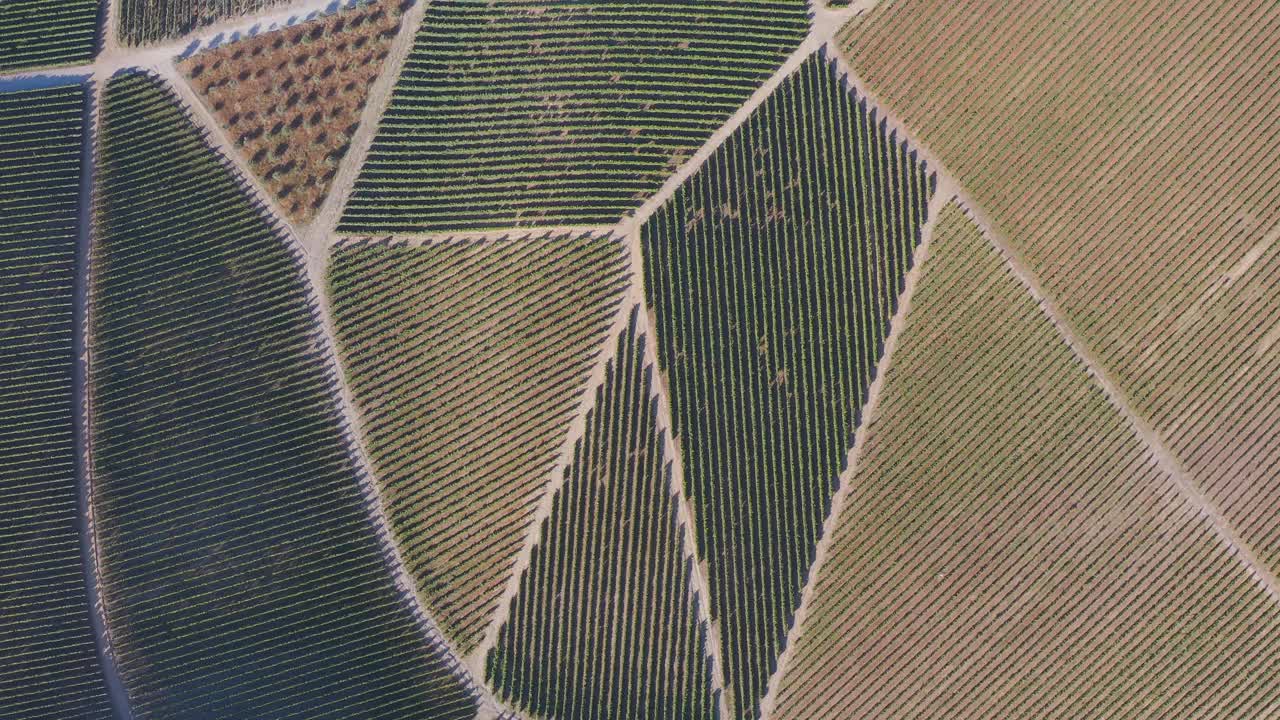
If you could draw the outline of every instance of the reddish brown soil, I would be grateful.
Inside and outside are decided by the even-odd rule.
[[[380,71],[400,24],[401,6],[391,2],[375,2],[306,23],[242,40],[198,54],[179,63],[181,70],[234,140],[266,187],[295,222],[308,222],[323,202],[339,162],[346,153],[371,85]]]

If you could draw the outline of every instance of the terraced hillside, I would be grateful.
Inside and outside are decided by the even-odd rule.
[[[92,632],[80,535],[73,379],[75,320],[73,297],[78,261],[78,227],[86,87],[77,84],[32,91],[0,93],[0,564],[0,718],[111,718],[111,710]]]
[[[476,703],[428,641],[395,589],[371,525],[340,423],[302,272],[280,233],[249,200],[224,160],[212,151],[161,82],[145,74],[113,77],[103,97],[93,303],[93,452],[104,596],[121,667],[136,718],[470,718]]]
[[[699,553],[709,564],[711,607],[721,627],[726,678],[736,716],[753,717],[790,624],[859,416],[918,237],[933,183],[922,166],[845,87],[831,62],[816,54],[782,85],[642,229],[648,300],[656,316],[659,359],[669,381],[675,428],[683,450],[685,476],[697,520]]]
[[[819,571],[808,618],[783,678],[774,718],[1250,718],[1267,717],[1280,699],[1280,607],[1248,576],[1239,557],[1223,545],[1206,517],[1180,495],[998,254],[954,203],[943,213],[859,463],[827,559]]]
[[[656,400],[651,387],[653,368],[644,364],[645,336],[639,332],[639,308],[632,308],[629,325],[610,364],[561,489],[513,605],[512,613],[487,661],[488,678],[501,694],[537,717],[641,719],[717,718],[706,649],[707,629],[700,620],[676,514],[677,500],[670,485],[670,459],[663,454],[663,438],[656,427]]]
[[[0,6],[0,74],[24,68],[85,64],[92,60],[98,48],[99,3],[95,0],[5,0]]]
[[[435,0],[429,7],[339,227],[349,233],[393,233],[528,226],[609,225],[642,203],[782,64],[807,33],[807,7],[797,0],[742,0],[726,3],[613,0],[500,0]]]
[[[330,289],[344,364],[361,415],[368,448],[402,555],[421,592],[446,632],[463,653],[471,652],[480,640],[509,579],[515,561],[620,298],[625,277],[621,244],[609,236],[546,236],[409,245],[374,242],[354,243],[337,249],[330,270]]]
[[[118,26],[119,42],[128,45],[141,45],[179,37],[224,20],[258,11],[284,1],[280,0],[116,0],[112,7],[119,13]]]
[[[400,5],[394,2],[372,2],[291,27],[254,36],[193,55],[177,65],[227,131],[254,172],[295,222],[309,222],[325,199],[339,163],[346,154],[372,84],[381,71],[401,21]]]
[[[1280,93],[1276,92],[1276,59],[1280,51],[1280,4],[1250,0],[1104,2],[1077,9],[1052,0],[1027,2],[896,0],[850,26],[843,37],[849,56],[869,84],[939,156],[1030,264],[1070,321],[1194,478],[1275,572],[1280,570],[1280,414],[1280,242],[1280,177],[1273,166],[1280,146]]]

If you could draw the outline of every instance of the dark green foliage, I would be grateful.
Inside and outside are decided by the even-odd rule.
[[[246,15],[278,3],[283,0],[118,0],[116,9],[120,14],[119,23],[119,39],[123,44],[134,45],[156,42],[179,37],[193,32],[200,28],[241,15]]]
[[[921,165],[844,86],[833,65],[816,55],[790,77],[643,228],[647,294],[656,316],[660,361],[670,381],[675,430],[682,443],[686,481],[697,521],[699,550],[708,562],[712,609],[720,624],[727,683],[737,716],[753,717],[781,649],[842,469],[918,236],[933,183]]]
[[[419,628],[393,587],[347,452],[301,269],[280,238],[157,78],[135,74],[112,79],[103,98],[94,294],[93,421],[97,514],[105,598],[121,669],[139,718],[472,718],[476,705]]]
[[[0,4],[0,72],[10,72],[21,68],[87,64],[95,57],[98,45],[99,0],[2,0]]]
[[[705,627],[700,621],[676,513],[677,501],[670,486],[670,467],[655,421],[655,401],[651,392],[652,369],[643,364],[644,339],[636,328],[638,313],[633,310],[631,325],[623,335],[574,456],[512,608],[512,614],[487,662],[488,676],[501,694],[540,717],[637,720],[716,717],[715,698],[711,691]]]
[[[375,233],[549,225],[610,225],[659,189],[666,178],[701,146],[799,44],[808,30],[807,6],[795,0],[745,0],[713,3],[678,0],[438,0],[431,3],[340,225],[341,231]]]
[[[0,94],[0,718],[109,718],[111,711],[92,633],[80,542],[73,381],[75,331],[73,297],[76,273],[80,183],[86,88],[77,85]]]

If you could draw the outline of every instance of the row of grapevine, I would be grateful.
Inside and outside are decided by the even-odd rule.
[[[993,718],[1240,718],[1268,717],[1280,701],[1280,609],[1220,542],[1208,519],[1182,497],[977,227],[952,203],[943,212],[857,469],[792,658],[783,675],[775,716],[781,720],[819,717],[940,719]]]
[[[275,196],[286,213],[296,222],[308,222],[324,201],[338,165],[347,152],[371,86],[380,73],[401,23],[400,4],[390,0],[351,8],[295,26],[253,36],[199,53],[178,62],[178,67],[228,133],[268,192]]]
[[[700,620],[691,581],[691,561],[685,556],[670,478],[671,469],[656,422],[656,402],[652,386],[654,369],[643,362],[646,337],[638,330],[639,308],[632,308],[630,322],[609,365],[559,493],[514,602],[511,615],[487,661],[487,677],[499,693],[536,716],[567,719],[676,720],[717,717],[706,646],[708,630]]]
[[[116,0],[113,9],[119,13],[118,30],[120,42],[129,45],[140,45],[179,37],[204,27],[241,15],[252,13],[283,1],[281,0]]]
[[[344,366],[361,415],[366,442],[400,551],[430,610],[462,653],[478,645],[505,586],[598,353],[626,282],[622,245],[610,236],[546,236],[411,245],[364,241],[336,248],[328,282]]]
[[[800,43],[808,29],[807,8],[801,0],[741,0],[737,2],[626,0],[557,1],[533,0],[437,0],[430,4],[339,228],[344,232],[369,233],[575,225],[611,225],[646,199],[731,116]]]
[[[32,91],[0,93],[0,718],[110,718],[111,710],[92,632],[79,529],[73,378],[75,324],[73,298],[76,273],[81,160],[87,92],[81,84]]]
[[[852,61],[866,80],[942,160],[1025,258],[1074,327],[1192,476],[1275,572],[1280,568],[1280,316],[1280,176],[1275,167],[1280,142],[1280,4],[1266,0],[1137,0],[1068,8],[1056,0],[897,0],[851,26],[842,38]]]
[[[819,53],[797,69],[643,228],[647,295],[656,315],[659,357],[670,382],[673,421],[682,446],[686,481],[696,516],[699,552],[708,561],[712,611],[720,624],[727,684],[737,717],[753,717],[786,636],[841,471],[923,221],[934,181],[904,145],[845,87],[833,64]]]
[[[97,52],[99,43],[99,0],[5,0],[0,6],[0,74],[25,68],[85,64],[90,62]]]
[[[103,594],[119,664],[137,718],[472,718],[476,704],[439,651],[427,639],[395,587],[364,503],[346,441],[303,272],[278,231],[251,201],[224,158],[214,153],[169,90],[154,76],[129,72],[109,81],[102,101],[94,254],[92,384],[96,526],[102,558]]]

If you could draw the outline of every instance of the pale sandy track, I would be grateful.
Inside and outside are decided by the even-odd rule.
[[[75,422],[79,525],[82,564],[90,610],[89,620],[94,636],[97,655],[112,706],[118,719],[127,720],[132,718],[131,702],[117,665],[105,603],[102,597],[100,574],[101,561],[96,532],[93,498],[92,387],[88,380],[91,362],[92,334],[90,299],[93,285],[91,254],[94,239],[93,206],[95,195],[95,148],[100,125],[99,107],[103,78],[95,78],[89,89],[89,104],[81,159],[82,165],[76,282],[73,295],[75,339],[72,385]]]
[[[926,222],[921,229],[921,239],[914,255],[912,267],[905,277],[904,288],[899,298],[898,306],[890,322],[890,330],[884,344],[884,349],[877,363],[875,378],[869,388],[859,424],[827,516],[795,615],[774,673],[770,677],[767,691],[761,703],[761,720],[769,720],[773,715],[783,679],[811,608],[817,579],[829,553],[843,509],[852,490],[852,483],[867,443],[868,429],[877,416],[886,376],[909,315],[914,295],[929,256],[932,238],[938,217],[946,204],[956,197],[956,188],[948,182],[940,182],[929,204]]]

